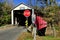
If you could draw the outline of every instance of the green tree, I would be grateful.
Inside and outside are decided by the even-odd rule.
[[[11,18],[10,12],[12,7],[10,6],[5,2],[0,2],[0,25],[2,25],[10,23],[11,22],[10,18],[11,20],[10,16]]]

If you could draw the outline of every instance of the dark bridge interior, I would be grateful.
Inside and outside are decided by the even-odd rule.
[[[25,26],[26,17],[23,15],[24,10],[14,10],[14,25],[15,23],[15,18],[17,18],[17,22],[20,24],[17,25],[24,26]],[[31,14],[28,18],[28,25],[31,25],[32,21],[31,18]],[[32,15],[32,11],[30,9],[30,11]]]

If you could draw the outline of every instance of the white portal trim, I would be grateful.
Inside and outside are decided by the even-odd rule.
[[[20,4],[20,5],[13,9],[13,10],[17,10],[28,9],[33,9],[23,4]]]
[[[11,12],[11,23],[13,26],[14,22],[14,18],[13,9]]]

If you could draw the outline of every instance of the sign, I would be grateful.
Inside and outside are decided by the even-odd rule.
[[[30,14],[30,10],[25,10],[23,15],[26,17],[28,17],[32,14]]]

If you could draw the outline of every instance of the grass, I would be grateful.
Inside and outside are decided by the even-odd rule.
[[[54,37],[50,36],[46,36],[42,38],[44,39],[42,40],[60,40],[60,37]]]
[[[60,40],[60,30],[57,31],[56,37],[53,37],[52,34],[52,30],[48,27],[46,30],[46,36],[38,36],[37,34],[36,39],[37,40]],[[32,34],[27,32],[23,32],[22,35],[21,33],[17,40],[33,40]]]
[[[23,32],[19,37],[17,40],[32,40],[33,39],[31,34],[26,32]]]
[[[60,27],[56,26],[55,28],[56,30],[60,30]]]
[[[25,32],[24,33],[23,32],[17,40],[33,40],[33,38],[31,34],[32,33]],[[36,39],[37,40],[60,40],[60,37],[56,37],[50,36],[38,36],[37,34]]]

